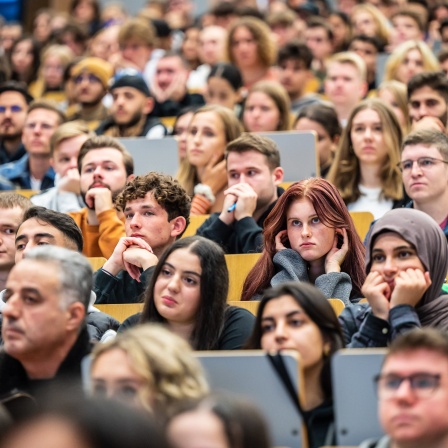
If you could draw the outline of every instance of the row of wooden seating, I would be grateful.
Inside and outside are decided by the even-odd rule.
[[[248,274],[260,256],[259,252],[254,254],[226,255],[226,261],[229,272],[229,287],[228,300],[240,300],[244,282]],[[95,271],[101,268],[107,260],[102,257],[91,257],[89,259],[92,269]]]
[[[96,305],[94,306],[103,312],[112,316],[120,322],[122,322],[128,317],[142,311],[143,307],[143,303],[131,303],[127,304],[116,304]],[[244,308],[251,312],[252,314],[256,315],[260,301],[228,301],[228,304],[232,306],[236,306]],[[328,299],[334,310],[338,316],[344,308],[344,303],[339,299]]]

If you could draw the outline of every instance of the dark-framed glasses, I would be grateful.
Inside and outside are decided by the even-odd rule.
[[[420,398],[427,398],[433,394],[436,389],[440,386],[441,375],[421,372],[422,373],[417,373],[407,376],[401,376],[392,374],[384,375],[379,375],[375,377],[375,382],[377,386],[377,393],[379,398],[384,399],[389,399],[394,397],[404,381],[410,382],[409,383],[410,388],[415,395]]]
[[[418,166],[421,170],[426,170],[430,169],[434,166],[439,163],[444,163],[448,164],[448,161],[442,159],[438,159],[430,157],[421,157],[415,160],[406,160],[402,161],[397,164],[398,168],[403,172],[410,172],[413,168],[415,161]]]

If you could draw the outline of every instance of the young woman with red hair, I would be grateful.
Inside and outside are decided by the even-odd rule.
[[[362,297],[361,288],[365,279],[364,266],[365,249],[356,231],[351,217],[337,189],[329,182],[320,178],[312,178],[292,184],[281,196],[265,221],[264,232],[264,249],[260,258],[246,279],[241,300],[257,300],[266,288],[289,281],[301,281],[313,284],[329,298],[339,298],[347,305]]]

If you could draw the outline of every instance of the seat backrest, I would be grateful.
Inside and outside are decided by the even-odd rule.
[[[280,153],[281,165],[284,171],[284,182],[293,182],[320,175],[320,169],[319,160],[316,147],[317,136],[314,131],[283,131],[278,132],[264,132],[259,134],[272,139],[277,144]]]
[[[90,264],[93,271],[94,272],[103,267],[103,266],[107,260],[103,257],[88,257],[88,260]]]
[[[211,216],[207,214],[203,215],[194,215],[189,217],[190,221],[188,226],[182,236],[182,238],[195,235],[197,230],[205,221],[207,219]]]
[[[334,311],[337,316],[342,312],[345,307],[345,305],[343,301],[339,299],[335,298],[332,298],[328,299]]]
[[[39,190],[25,189],[16,189],[18,190],[14,190],[14,192],[27,198],[30,198],[35,195],[40,193],[40,191]]]
[[[222,392],[246,399],[254,403],[264,415],[268,423],[274,447],[306,448],[306,444],[302,440],[302,419],[278,373],[274,368],[267,354],[260,350],[249,350],[245,351],[198,351],[194,354],[201,362],[212,390]],[[303,396],[303,382],[300,377],[298,352],[284,351],[282,357],[286,369],[299,396]]]
[[[236,301],[241,300],[241,295],[244,283],[248,274],[262,254],[258,253],[255,253],[253,254],[227,254],[225,255],[228,271],[229,269],[229,286],[228,301]]]
[[[122,322],[132,315],[141,312],[143,308],[144,303],[129,303],[127,304],[105,304],[99,305],[101,304],[94,305],[97,309],[113,317],[121,323]]]
[[[159,139],[148,139],[144,137],[137,137],[135,138],[120,138],[119,141],[123,144],[133,157],[134,163],[134,173],[137,175],[143,175],[151,171],[162,172],[171,175],[176,175],[179,164],[178,148],[176,140],[172,137],[166,137]]]
[[[370,438],[379,438],[384,434],[379,422],[377,400],[375,390],[374,377],[380,373],[382,363],[387,349],[372,349],[346,349],[340,350],[332,357],[332,378],[337,444],[345,446],[354,445],[358,446],[363,441]]]
[[[364,241],[371,224],[374,218],[373,214],[370,212],[350,212],[350,216],[351,216],[354,223],[355,229],[362,241]]]

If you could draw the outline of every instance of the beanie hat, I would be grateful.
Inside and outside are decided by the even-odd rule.
[[[109,80],[113,75],[113,69],[112,65],[108,62],[102,59],[95,57],[89,57],[84,59],[83,59],[73,67],[72,72],[72,76],[75,77],[79,76],[81,73],[85,72],[90,73],[96,76],[101,82],[104,87],[107,88]]]
[[[147,97],[151,96],[149,89],[143,77],[139,74],[124,74],[126,75],[118,76],[114,81],[110,88],[110,92],[111,91],[116,88],[123,87],[131,87],[136,89],[142,93]]]

